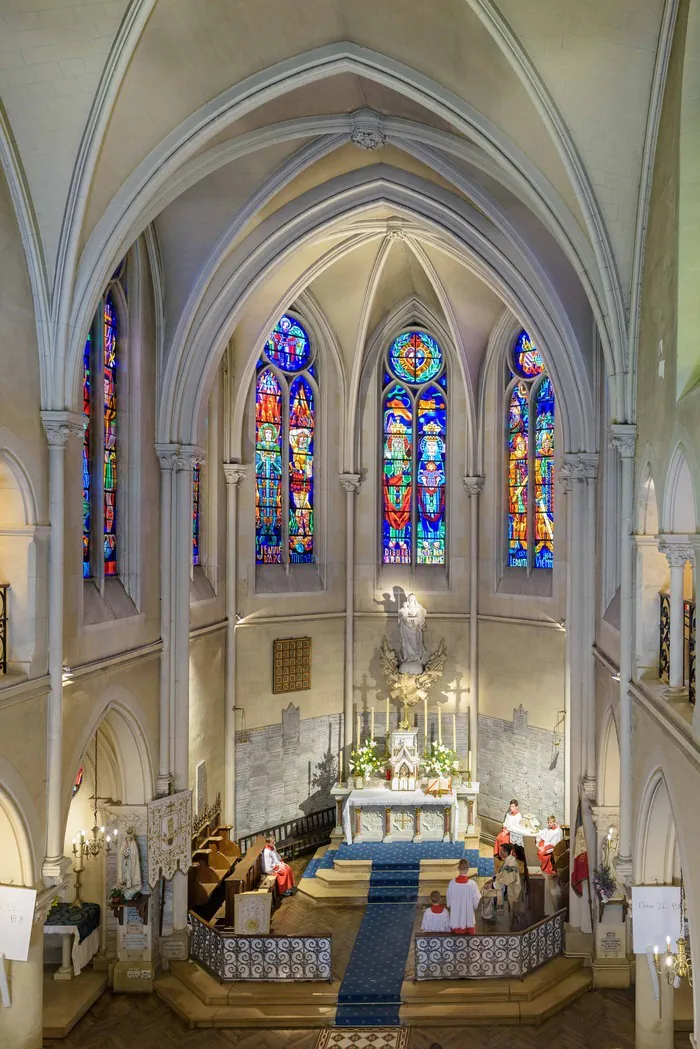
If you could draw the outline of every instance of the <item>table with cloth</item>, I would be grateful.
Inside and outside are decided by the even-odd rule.
[[[79,906],[60,902],[50,909],[44,927],[44,935],[59,935],[63,937],[63,959],[60,971],[62,978],[68,978],[72,975],[79,975],[81,971],[98,951],[100,946],[100,906],[95,903],[85,903]]]
[[[343,829],[346,842],[413,841],[458,841],[458,810],[456,794],[452,791],[440,797],[425,793],[421,790],[407,791],[393,790],[389,787],[372,787],[352,790],[343,803]]]

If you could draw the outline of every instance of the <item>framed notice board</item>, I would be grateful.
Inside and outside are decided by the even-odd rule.
[[[273,642],[273,679],[272,688],[273,694],[306,690],[311,689],[311,637],[300,637],[298,638],[278,639]]]

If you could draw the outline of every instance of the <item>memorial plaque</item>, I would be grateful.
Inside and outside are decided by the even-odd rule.
[[[596,954],[598,958],[624,959],[626,955],[626,924],[612,924],[608,925],[598,924],[596,930]]]
[[[300,637],[298,638],[278,639],[273,642],[273,694],[311,689],[311,637]]]

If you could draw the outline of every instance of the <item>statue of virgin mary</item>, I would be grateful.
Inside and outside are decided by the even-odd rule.
[[[399,630],[401,645],[401,661],[399,668],[400,673],[419,674],[423,672],[426,656],[426,652],[423,642],[423,631],[426,620],[426,611],[417,600],[414,594],[410,593],[398,612]]]
[[[128,900],[141,891],[141,872],[138,845],[132,830],[127,830],[121,848],[119,856],[118,873],[119,882],[125,896]]]

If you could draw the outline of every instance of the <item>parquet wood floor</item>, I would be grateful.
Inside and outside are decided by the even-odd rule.
[[[108,994],[104,995],[64,1040],[45,1042],[46,1049],[205,1049],[314,1049],[319,1031],[277,1030],[190,1030],[155,995],[142,997]],[[555,1046],[559,1049],[634,1049],[634,992],[590,992],[539,1027],[489,1027],[417,1029],[411,1031],[410,1049],[428,1049],[434,1043],[445,1049],[540,1049],[544,1046]],[[678,1033],[675,1040],[675,1049],[689,1049],[688,1033]]]

